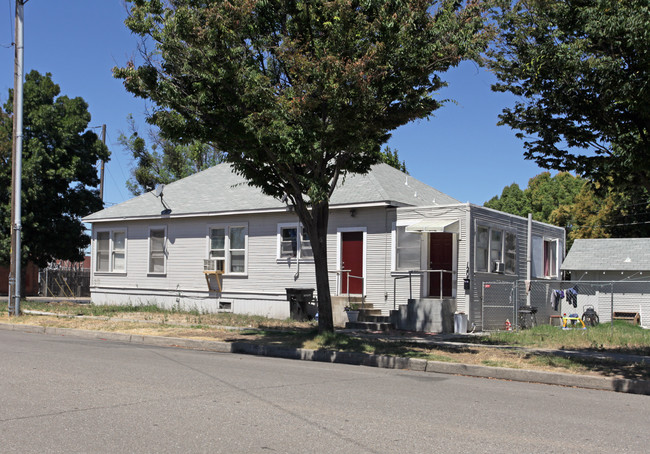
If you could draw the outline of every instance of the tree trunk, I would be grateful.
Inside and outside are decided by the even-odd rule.
[[[318,299],[319,323],[319,332],[334,332],[333,318],[329,280],[327,261],[327,237],[329,210],[329,203],[326,201],[312,206],[310,223],[303,220],[303,225],[307,228],[314,257],[316,284],[316,288]]]

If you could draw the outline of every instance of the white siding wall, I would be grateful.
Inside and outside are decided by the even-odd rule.
[[[468,255],[470,239],[468,232],[469,206],[464,204],[454,206],[401,208],[397,208],[397,221],[408,220],[430,219],[459,222],[459,234],[455,236],[456,241],[455,250],[455,262],[454,267],[456,272],[455,287],[454,293],[458,310],[462,311],[466,310],[467,298],[465,297],[464,282],[466,275],[466,267],[470,259]],[[428,290],[428,277],[412,275],[412,293],[414,298],[426,297]],[[398,305],[406,303],[410,293],[409,288],[409,278],[397,280],[396,300]],[[422,259],[422,269],[427,269],[428,251],[428,234],[422,234],[423,238],[421,255]],[[390,305],[392,310],[393,278],[404,273],[393,272],[390,281]]]
[[[93,224],[93,238],[96,238],[96,230],[127,227],[127,273],[93,273],[91,280],[92,299],[95,304],[156,304],[166,307],[178,306],[216,312],[220,301],[232,303],[233,312],[256,314],[285,319],[289,314],[285,287],[315,287],[314,263],[301,262],[297,278],[298,267],[295,261],[277,260],[277,227],[279,223],[298,222],[294,213],[278,213],[247,216],[206,217],[182,219],[161,219],[154,222],[142,221]],[[384,275],[389,272],[386,263],[390,261],[390,227],[392,220],[384,208],[357,209],[353,218],[348,210],[334,210],[330,215],[328,239],[328,264],[330,271],[337,268],[337,232],[339,228],[357,228],[366,230],[367,251],[366,266],[368,276],[366,287],[368,299],[384,301],[385,283]],[[224,223],[236,225],[248,224],[247,272],[245,276],[223,276],[222,294],[209,291],[203,273],[203,260],[207,258],[209,225]],[[167,230],[167,273],[163,276],[148,275],[148,242],[150,226],[165,226]],[[338,294],[336,274],[330,274],[330,287],[333,295]]]

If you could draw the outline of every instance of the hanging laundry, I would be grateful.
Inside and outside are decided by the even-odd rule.
[[[565,295],[563,290],[555,290],[552,292],[551,299],[551,305],[553,309],[553,310],[557,311],[560,303],[562,299],[564,299]]]
[[[577,296],[578,292],[577,291],[577,287],[573,287],[571,288],[566,290],[566,298],[568,303],[572,305],[573,305],[574,308],[577,308]]]

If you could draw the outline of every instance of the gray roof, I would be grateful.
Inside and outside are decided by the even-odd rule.
[[[181,216],[220,214],[236,212],[278,210],[285,209],[285,203],[264,194],[257,188],[248,185],[244,178],[232,172],[230,165],[223,163],[165,186],[163,194],[164,201],[172,210],[171,217]],[[330,207],[371,204],[380,204],[394,206],[423,206],[457,204],[459,201],[411,177],[384,163],[374,166],[366,175],[350,174],[340,180],[330,202]],[[119,204],[103,209],[84,218],[85,222],[148,217],[159,217],[163,208],[161,202],[153,193],[149,192]]]
[[[562,270],[626,271],[639,271],[650,270],[650,238],[627,238],[621,239],[609,238],[607,239],[579,239],[575,240],[561,267]]]

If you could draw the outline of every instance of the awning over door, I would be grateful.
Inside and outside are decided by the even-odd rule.
[[[424,219],[407,226],[405,230],[407,232],[414,233],[437,232],[459,233],[459,220],[451,220],[429,219]]]

